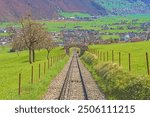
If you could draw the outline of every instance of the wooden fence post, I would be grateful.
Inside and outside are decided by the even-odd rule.
[[[57,57],[53,56],[53,63],[55,63],[55,58]]]
[[[48,57],[48,70],[50,67],[50,59]]]
[[[109,54],[107,50],[107,61],[109,61],[109,56],[108,58]]]
[[[150,75],[150,70],[149,65],[148,52],[146,52],[146,58],[147,70],[148,75]]]
[[[105,52],[103,52],[103,60],[105,63]]]
[[[46,62],[44,62],[44,76],[46,72]]]
[[[119,52],[119,66],[121,66],[121,52]]]
[[[19,75],[19,80],[18,84],[19,82],[18,87],[18,93],[19,97],[21,94],[21,72]]]
[[[41,76],[40,71],[41,73],[41,65],[39,63],[39,80]]]
[[[101,62],[102,60],[102,52],[101,50],[100,57]]]
[[[53,61],[52,58],[54,57],[51,57],[51,66],[53,65]]]
[[[112,63],[114,63],[114,50],[112,50]]]
[[[98,60],[99,58],[99,54],[100,54],[98,49]]]
[[[129,73],[131,70],[131,54],[129,53],[128,57],[129,55]]]
[[[34,77],[33,79],[34,75],[34,69],[32,64],[31,73],[31,84],[33,84],[33,81]]]
[[[56,61],[58,61],[58,56],[56,56]]]

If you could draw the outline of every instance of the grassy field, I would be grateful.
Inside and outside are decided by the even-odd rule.
[[[104,40],[113,39],[119,39],[121,37],[118,35],[102,35],[100,38]]]
[[[150,15],[148,14],[133,14],[135,15],[121,16],[108,16],[102,17],[98,19],[91,21],[38,21],[46,24],[49,31],[52,32],[58,32],[65,29],[76,29],[77,26],[81,27],[77,29],[95,30],[99,30],[100,32],[107,33],[118,33],[135,32],[142,32],[143,30],[144,29],[140,29],[142,23],[146,22],[150,22]],[[11,25],[12,26],[19,27],[19,25],[18,23],[14,23],[10,22],[11,23],[5,22],[1,22],[0,24],[0,28],[4,28]],[[127,29],[127,26],[134,26],[138,29]],[[102,27],[105,26],[106,25],[110,28],[107,30],[102,30]],[[122,30],[118,29],[118,27],[120,27],[124,29]],[[126,22],[125,24],[121,24],[122,22]],[[138,20],[135,22],[133,22],[133,20]]]
[[[83,18],[86,17],[90,17],[90,14],[86,13],[74,12],[60,12],[60,15],[66,18],[75,17],[79,17]]]
[[[19,22],[0,22],[0,28],[5,28],[11,26],[19,27],[21,26],[17,23]]]
[[[129,55],[128,55],[130,52],[131,56],[131,73],[136,75],[140,75],[143,76],[141,75],[147,76],[147,72],[146,59],[146,52],[148,52],[149,54],[149,61],[150,63],[150,41],[146,41],[144,42],[128,43],[124,43],[105,45],[92,45],[88,48],[91,50],[93,50],[94,49],[99,51],[102,52],[103,59],[104,55],[103,53],[105,53],[105,61],[106,63],[106,56],[108,51],[108,58],[111,63],[112,59],[112,50],[114,50],[114,62],[119,64],[119,52],[121,52],[121,66],[125,71],[129,71],[129,60],[128,62]],[[100,61],[100,59],[99,58],[99,62],[104,62],[104,61]]]
[[[150,98],[150,77],[147,73],[146,60],[145,53],[148,52],[149,54],[149,64],[150,62],[150,42],[146,41],[148,42],[125,43],[120,44],[100,45],[93,45],[89,46],[89,52],[85,52],[81,59],[85,65],[89,70],[91,72],[93,77],[97,83],[99,87],[104,93],[106,97],[106,99],[117,100],[149,100]],[[131,72],[129,72],[128,65],[128,53],[132,54],[131,55]],[[121,65],[120,67],[118,62],[119,55],[118,57],[118,52],[121,52]],[[112,50],[114,50],[114,62],[112,62]],[[102,52],[102,56],[98,56],[98,52]],[[108,62],[106,56],[106,52],[108,52]],[[104,59],[104,54],[105,56],[105,62]]]
[[[34,68],[34,82],[35,83],[31,84],[31,66],[33,66],[28,63],[28,51],[19,52],[19,54],[15,53],[10,53],[8,52],[10,48],[8,47],[0,47],[0,92],[0,99],[40,99],[42,95],[46,92],[48,86],[53,78],[58,74],[65,64],[67,62],[68,58],[67,56],[63,59],[59,61],[53,63],[53,67],[52,65],[48,71],[47,65],[46,54],[46,50],[36,51],[36,62],[33,64]],[[61,55],[65,53],[63,49],[64,48],[59,47],[51,51],[51,56],[57,56]],[[18,96],[18,76],[20,72],[22,75],[22,87],[21,96]],[[39,69],[38,67],[40,63],[41,65],[41,76],[40,80],[38,75],[39,73]],[[46,75],[44,75],[44,62],[46,62]]]
[[[44,24],[46,25],[49,32],[59,32],[63,30],[76,30],[80,29],[85,30],[95,30],[99,31],[100,35],[100,37],[98,38],[105,40],[116,40],[120,39],[120,37],[118,33],[139,33],[144,32],[146,28],[141,28],[141,25],[146,22],[150,22],[150,15],[146,14],[133,14],[135,15],[119,16],[108,16],[102,17],[98,19],[90,21],[66,21],[68,20],[60,21],[39,21],[39,22]],[[6,28],[7,26],[20,27],[18,23],[14,23],[10,22],[11,23],[6,22],[0,23],[0,28]],[[63,15],[67,17],[75,16],[78,15],[83,16],[87,16],[87,14],[72,13],[62,12]],[[4,36],[8,36],[8,34],[6,33],[0,33],[0,37]],[[129,29],[130,26],[134,27],[133,29]]]
[[[7,33],[0,33],[0,37],[5,37],[10,35]]]

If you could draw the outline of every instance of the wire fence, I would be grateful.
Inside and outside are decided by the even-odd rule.
[[[136,55],[129,52],[113,51],[115,50],[107,51],[102,51],[98,49],[89,49],[88,51],[91,53],[96,55],[97,56],[100,63],[109,62],[116,63],[121,67],[125,69],[130,72],[132,72],[136,74],[144,75],[148,76],[146,75],[150,76],[150,72],[149,59],[149,54],[148,52],[142,53],[142,57],[141,55],[135,57],[134,55]]]

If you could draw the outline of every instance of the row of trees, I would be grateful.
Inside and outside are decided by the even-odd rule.
[[[18,29],[9,28],[10,35],[12,39],[12,49],[16,51],[18,51],[28,49],[29,51],[29,62],[31,65],[34,61],[35,63],[35,50],[38,49],[40,50],[41,49],[45,48],[47,51],[47,59],[49,59],[49,55],[50,51],[57,45],[53,42],[51,35],[48,32],[45,25],[37,22],[37,21],[32,20],[31,16],[29,14],[27,17],[21,18],[20,23],[22,28]]]

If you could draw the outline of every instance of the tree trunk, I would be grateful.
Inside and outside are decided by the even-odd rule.
[[[33,48],[32,52],[33,56],[32,59],[33,57],[33,62],[35,62],[35,50]]]
[[[48,49],[47,51],[47,61],[49,59],[49,55],[50,51]]]
[[[30,47],[29,50],[29,63],[32,64],[32,51]]]

